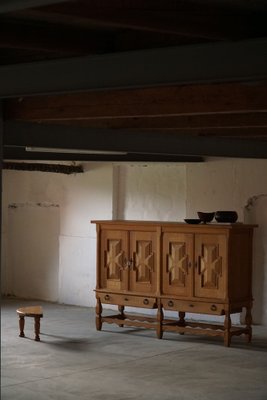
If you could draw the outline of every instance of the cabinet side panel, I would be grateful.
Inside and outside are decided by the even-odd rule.
[[[96,227],[96,289],[99,289],[100,287],[100,273],[101,269],[100,265],[101,253],[101,233],[100,235],[101,230],[100,225],[97,224]]]
[[[252,231],[245,231],[243,232],[237,232],[233,233],[230,237],[229,254],[229,297],[231,301],[250,300],[252,296],[251,290],[252,272]]]

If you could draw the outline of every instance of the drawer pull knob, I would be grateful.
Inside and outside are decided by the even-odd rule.
[[[174,304],[173,301],[169,300],[171,301],[168,301],[168,305],[169,307],[173,307]]]
[[[125,301],[128,301],[128,298],[124,298]]]
[[[216,311],[217,310],[217,306],[215,305],[211,305],[210,309],[213,311]]]
[[[106,295],[105,296],[105,300],[110,300],[110,296],[108,294]]]
[[[148,305],[149,304],[149,300],[148,299],[144,299],[143,302],[143,304]]]
[[[194,304],[189,304],[189,307],[193,308],[194,306]]]

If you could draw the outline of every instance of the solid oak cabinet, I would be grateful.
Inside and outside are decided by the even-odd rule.
[[[252,299],[251,286],[252,264],[252,239],[254,226],[239,223],[231,224],[217,224],[189,225],[184,223],[141,221],[114,221],[91,221],[97,225],[97,243],[96,328],[101,331],[103,322],[114,323],[120,326],[137,326],[156,329],[157,335],[160,339],[165,331],[173,331],[182,334],[187,333],[223,336],[225,345],[230,346],[231,336],[245,334],[250,342],[252,333],[251,325],[252,321],[251,315]],[[224,324],[202,323],[186,320],[186,313],[193,313],[217,315],[224,315]],[[233,327],[231,323],[231,314],[240,312],[246,307],[245,325]],[[134,315],[124,311],[127,306],[150,309],[156,309],[156,313]],[[102,304],[118,305],[119,314],[103,315]],[[165,318],[164,309],[177,312],[177,318]]]

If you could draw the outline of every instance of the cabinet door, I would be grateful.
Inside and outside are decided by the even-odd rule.
[[[140,292],[148,294],[151,293],[155,293],[156,289],[157,265],[156,238],[156,232],[147,232],[131,231],[130,234],[130,259],[131,265],[130,270],[129,289],[134,292]]]
[[[103,230],[101,233],[101,245],[100,268],[100,284],[101,288],[106,288],[114,291],[127,290],[128,288],[128,273],[127,269],[128,251],[128,231],[110,230]]]
[[[195,264],[195,296],[198,297],[225,299],[226,295],[226,285],[227,263],[227,238],[225,235],[205,234],[195,234],[195,255],[196,259]]]
[[[163,293],[167,295],[188,296],[192,296],[192,275],[193,253],[193,234],[171,233],[164,233],[163,240],[163,269],[162,273],[163,283]]]

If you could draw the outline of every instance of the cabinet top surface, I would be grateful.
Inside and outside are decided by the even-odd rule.
[[[238,222],[234,223],[218,223],[214,222],[203,224],[204,223],[196,224],[188,224],[184,222],[166,221],[153,221],[131,220],[92,220],[91,223],[99,224],[118,225],[130,225],[141,226],[147,225],[173,227],[181,228],[202,229],[203,227],[208,228],[222,228],[233,229],[254,228],[258,226],[254,224],[246,224]]]

